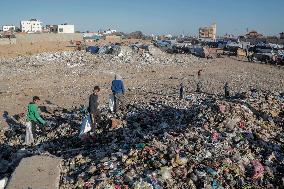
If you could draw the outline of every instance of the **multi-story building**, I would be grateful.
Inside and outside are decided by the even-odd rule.
[[[2,28],[2,29],[4,32],[9,31],[15,31],[16,29],[16,27],[12,25],[4,25]]]
[[[216,24],[212,24],[211,26],[207,27],[203,27],[199,28],[199,38],[205,38],[216,39],[216,30],[217,32],[216,26],[217,28]]]
[[[42,22],[36,19],[31,19],[28,21],[21,21],[20,23],[20,27],[22,32],[33,33],[38,32],[42,32]]]
[[[245,38],[252,39],[261,38],[265,37],[261,34],[254,30],[253,30],[249,32],[245,35],[247,37]]]

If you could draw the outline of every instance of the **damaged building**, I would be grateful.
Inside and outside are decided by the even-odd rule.
[[[208,27],[203,27],[199,28],[199,38],[214,39],[215,41],[216,37],[217,26],[215,23],[210,26]]]

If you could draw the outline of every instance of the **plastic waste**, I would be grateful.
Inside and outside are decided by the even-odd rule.
[[[90,115],[87,115],[83,120],[81,124],[80,130],[79,137],[82,138],[84,134],[89,133],[87,132],[91,131],[91,119]]]
[[[253,159],[252,164],[254,167],[254,171],[252,179],[255,180],[256,180],[263,177],[264,172],[264,168],[260,162],[258,161],[260,160],[254,160]]]
[[[2,178],[0,181],[0,189],[4,189],[7,183],[8,179],[9,178],[4,177],[6,178]]]
[[[109,96],[109,108],[113,113],[114,109],[114,95],[112,94],[110,95]]]
[[[168,167],[161,167],[160,172],[161,175],[163,180],[171,180],[172,179],[171,172],[172,168]]]

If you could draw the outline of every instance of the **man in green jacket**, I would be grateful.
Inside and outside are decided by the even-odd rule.
[[[41,117],[38,111],[38,105],[40,101],[40,99],[38,96],[34,96],[33,98],[33,102],[29,103],[28,108],[27,118],[26,129],[26,136],[25,143],[28,145],[34,143],[34,139],[33,137],[35,133],[35,127],[36,125],[40,125],[39,127],[43,133],[45,133],[45,129],[44,126],[46,125],[46,121]]]

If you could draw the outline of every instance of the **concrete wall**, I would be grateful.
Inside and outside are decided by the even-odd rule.
[[[10,38],[12,39],[6,38],[0,38],[0,45],[5,45],[16,44],[16,38]]]
[[[16,34],[17,41],[18,45],[20,43],[29,43],[46,42],[61,42],[75,40],[83,40],[83,35],[79,33],[70,34],[66,34],[48,33],[43,33],[41,34]]]

